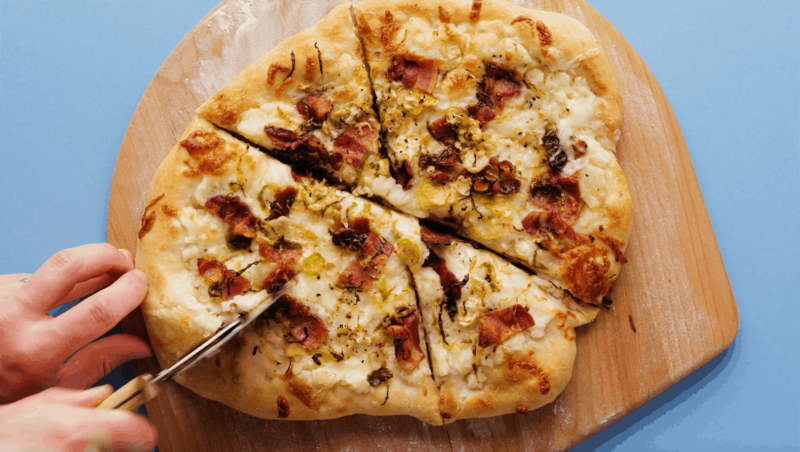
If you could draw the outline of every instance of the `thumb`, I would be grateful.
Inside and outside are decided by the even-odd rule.
[[[38,404],[55,403],[70,405],[77,405],[89,407],[95,406],[112,394],[113,390],[110,385],[104,385],[85,390],[79,390],[60,387],[53,387],[25,399],[25,401]]]

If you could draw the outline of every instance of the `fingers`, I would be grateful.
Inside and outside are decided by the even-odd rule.
[[[157,431],[144,417],[130,412],[113,410],[96,410],[82,418],[79,429],[83,431],[81,436],[86,439],[88,443],[103,450],[148,451],[155,447],[157,436]]]
[[[152,355],[152,351],[148,343],[143,339],[129,335],[119,334],[100,339],[84,347],[68,360],[59,370],[56,378],[59,386],[80,389],[88,387],[110,372],[119,365],[132,359],[144,358]]]
[[[79,390],[60,387],[53,387],[24,399],[37,404],[56,403],[72,405],[94,406],[107,398],[114,391],[110,385],[105,385],[85,390]]]
[[[116,281],[119,277],[119,275],[105,274],[89,280],[75,285],[66,296],[46,307],[47,310],[49,310],[67,303],[92,294],[106,287]]]
[[[133,268],[133,262],[130,253],[118,250],[108,243],[86,245],[58,252],[45,262],[16,293],[20,301],[37,310],[43,314],[58,301],[66,297],[77,283],[84,282],[107,273],[114,275],[124,274]]]
[[[31,275],[26,273],[20,273],[18,274],[0,275],[0,300],[8,297],[18,290]]]
[[[108,331],[129,313],[139,305],[147,290],[147,283],[144,274],[138,270],[133,270],[126,273],[110,286],[91,296],[64,313],[41,326],[43,330],[41,338],[43,348],[53,350],[60,358],[65,359],[72,353]]]

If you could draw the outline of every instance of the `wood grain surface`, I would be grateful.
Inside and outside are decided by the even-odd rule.
[[[627,176],[634,202],[634,231],[626,254],[629,259],[613,291],[614,309],[602,313],[595,322],[578,330],[578,354],[572,382],[554,403],[527,414],[458,421],[445,427],[433,427],[406,416],[384,417],[354,416],[328,421],[269,421],[250,417],[216,402],[207,400],[172,382],[161,386],[161,395],[147,403],[148,414],[159,430],[160,451],[360,450],[405,451],[413,445],[414,450],[566,450],[632,411],[719,354],[731,344],[738,330],[738,312],[681,129],[658,83],[632,47],[611,24],[582,0],[533,0],[522,3],[528,7],[566,13],[586,25],[606,49],[619,84],[624,104],[622,133],[617,156]],[[156,73],[136,109],[120,149],[111,188],[108,216],[108,242],[134,251],[148,184],[157,167],[193,117],[195,109],[249,64],[283,40],[319,21],[339,1],[283,0],[259,2],[228,0],[213,10],[186,35]],[[146,337],[144,322],[138,310],[122,322],[122,331]],[[137,374],[159,372],[155,358],[134,363]]]

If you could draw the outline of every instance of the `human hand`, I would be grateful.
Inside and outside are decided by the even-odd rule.
[[[150,356],[152,352],[147,342],[135,336],[120,334],[93,341],[112,328],[141,302],[147,290],[146,278],[141,271],[133,269],[132,255],[127,250],[118,250],[108,244],[91,244],[61,251],[50,258],[25,282],[8,283],[0,286],[0,404],[13,401],[55,385],[70,388],[86,388],[127,360]],[[46,312],[69,301],[95,293],[56,318]]]
[[[84,391],[62,388],[51,388],[31,397],[0,407],[0,450],[97,451],[102,450],[125,451],[150,451],[154,447],[156,439],[156,431],[144,417],[126,411],[102,410],[87,408],[95,405],[111,394],[111,387],[107,385]]]

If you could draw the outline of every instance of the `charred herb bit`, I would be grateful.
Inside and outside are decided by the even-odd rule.
[[[252,242],[252,238],[237,234],[231,228],[227,228],[225,235],[226,243],[228,247],[231,251],[246,250],[250,248]]]
[[[546,151],[549,167],[557,174],[561,172],[567,162],[567,155],[561,148],[560,141],[557,135],[557,129],[551,125],[547,124],[544,136],[542,138],[542,144]]]
[[[315,49],[317,50],[318,55],[319,67],[321,76],[322,75],[324,75],[323,70],[323,64],[321,54],[321,52],[318,46],[316,41],[314,44]]]
[[[290,72],[287,75],[284,79],[284,81],[291,77],[295,68],[295,55],[292,49],[291,54],[291,63],[292,63]]]
[[[370,385],[374,387],[379,385],[387,381],[393,377],[392,373],[388,368],[382,367],[374,371],[368,376],[368,381]]]
[[[317,353],[312,356],[312,359],[317,366],[321,365],[321,363],[319,360],[319,358],[323,356],[321,353]]]
[[[357,232],[355,230],[347,228],[335,233],[329,230],[332,237],[332,242],[336,245],[351,251],[358,252],[362,249],[368,235],[368,232],[363,233]]]
[[[257,352],[259,348],[260,347],[256,346],[253,348],[252,355],[254,356]]]
[[[505,195],[517,192],[521,184],[517,177],[517,172],[516,168],[511,162],[506,160],[500,161],[498,157],[491,157],[489,165],[473,177],[472,190],[478,194]]]

